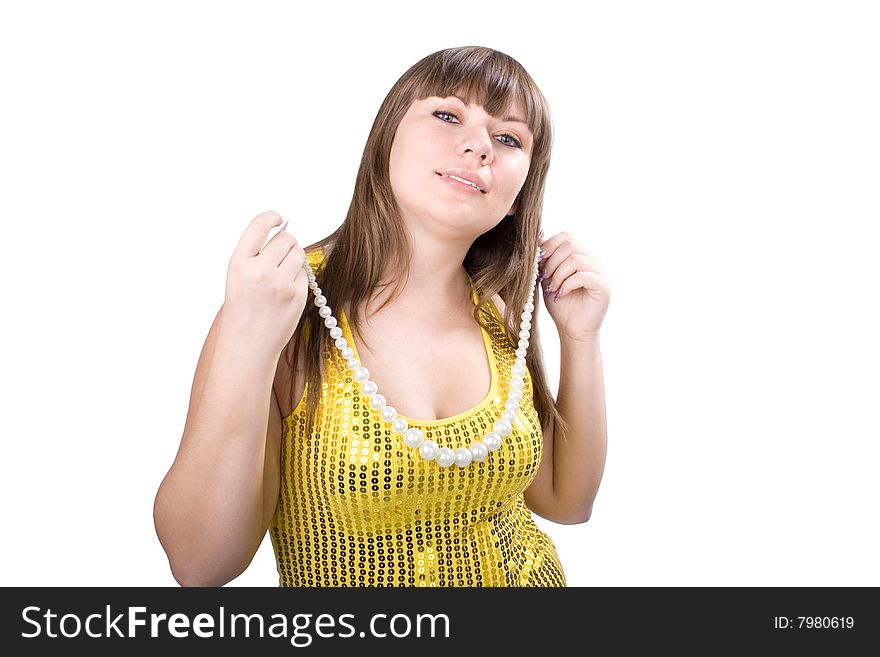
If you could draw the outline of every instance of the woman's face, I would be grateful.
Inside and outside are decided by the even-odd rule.
[[[514,202],[529,172],[533,137],[525,123],[518,120],[526,118],[521,107],[514,107],[509,116],[495,117],[487,114],[481,106],[467,106],[456,95],[445,98],[431,97],[413,102],[397,128],[390,155],[389,171],[392,188],[405,220],[433,223],[432,230],[444,225],[451,235],[474,238],[495,226],[506,216],[515,212]],[[473,191],[471,187],[461,188],[443,173],[456,169],[479,176],[482,192]]]

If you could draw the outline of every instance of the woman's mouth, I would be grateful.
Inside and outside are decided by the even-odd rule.
[[[450,186],[465,192],[473,194],[480,194],[485,193],[472,183],[457,178],[457,177],[445,175],[438,173],[437,175],[439,176]]]

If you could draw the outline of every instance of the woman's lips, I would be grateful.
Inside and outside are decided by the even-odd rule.
[[[452,178],[438,174],[440,175],[443,181],[450,186],[470,194],[480,195],[483,193],[471,185],[466,183],[464,183]]]

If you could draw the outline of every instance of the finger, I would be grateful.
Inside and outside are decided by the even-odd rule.
[[[269,232],[270,236],[264,243],[260,250],[260,254],[264,253],[269,245],[280,235],[283,233],[287,235],[285,231],[288,224],[289,220],[285,220],[280,226],[271,228]],[[279,261],[275,264],[280,264],[280,258],[284,257],[282,252],[279,257]],[[281,240],[284,240],[282,236]]]
[[[277,267],[291,277],[296,277],[301,271],[305,276],[306,272],[303,266],[306,259],[306,255],[303,248],[296,242],[285,254]]]
[[[287,232],[279,231],[263,248],[257,257],[264,258],[274,265],[279,266],[291,250],[299,247],[298,241],[294,236]]]
[[[580,253],[599,263],[598,258],[581,244],[573,239],[564,239],[564,234],[560,233],[540,243],[540,247],[545,254],[541,261],[541,266],[545,267],[548,261],[555,253],[563,251],[567,254],[573,253]]]
[[[565,259],[569,250],[565,243],[558,243],[543,247],[545,254],[539,265],[539,270],[544,271],[544,276],[542,280],[545,288],[548,282],[555,273],[556,270]]]
[[[564,280],[577,271],[584,268],[582,260],[579,254],[574,254],[565,259],[553,268],[547,270],[547,276],[543,282],[545,297],[549,288],[550,292],[555,292],[562,284]]]
[[[243,258],[255,256],[259,254],[262,246],[266,243],[266,238],[272,227],[279,226],[282,222],[282,218],[275,211],[266,211],[255,216],[248,225],[241,237],[233,253],[233,258]]]
[[[287,226],[289,220],[285,220],[279,227],[270,229],[270,236],[266,243],[261,249],[261,253],[265,249],[267,244],[273,240],[278,234],[284,232]],[[272,231],[276,231],[273,233]]]
[[[559,290],[555,290],[553,294],[554,298],[560,298],[573,291],[582,288],[588,290],[606,290],[608,286],[606,281],[600,273],[588,271],[578,271],[565,279],[560,286]]]
[[[547,239],[540,243],[540,247],[544,254],[540,263],[539,263],[542,268],[547,268],[549,260],[555,254],[565,249],[559,248],[565,246],[565,242],[562,232]]]

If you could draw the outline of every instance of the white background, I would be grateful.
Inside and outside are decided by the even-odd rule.
[[[486,45],[512,55],[530,71],[552,106],[556,136],[544,212],[547,235],[567,230],[601,258],[614,285],[602,335],[609,437],[606,471],[589,523],[565,527],[536,518],[557,545],[570,586],[697,585],[880,585],[878,522],[878,400],[880,396],[877,229],[880,212],[880,24],[874,2],[765,2],[542,2],[416,3],[148,2],[4,3],[0,15],[0,214],[2,218],[2,500],[4,585],[175,586],[151,518],[154,495],[178,449],[199,349],[223,299],[227,261],[250,218],[267,208],[280,212],[303,245],[324,237],[343,221],[366,137],[380,102],[401,73],[426,54],[455,45]],[[278,586],[268,534],[249,569],[229,585]],[[546,311],[540,314],[552,387],[558,383],[559,357],[556,328]]]

